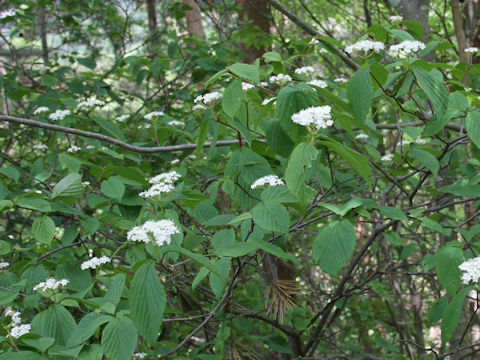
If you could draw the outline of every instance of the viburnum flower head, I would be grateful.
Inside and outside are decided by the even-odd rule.
[[[264,106],[270,103],[270,102],[275,100],[277,98],[275,97],[270,97],[272,98],[267,98],[263,100],[261,105]]]
[[[88,269],[89,268],[94,269],[104,264],[111,262],[111,258],[110,258],[106,256],[103,256],[99,258],[98,257],[94,257],[88,260],[83,262],[81,265],[81,269],[84,270]]]
[[[7,262],[0,262],[0,269],[8,268],[10,264]]]
[[[403,20],[403,17],[398,15],[392,15],[394,16],[390,16],[389,19],[391,22],[395,23],[399,22]]]
[[[463,51],[466,53],[470,53],[474,54],[478,52],[480,50],[476,47],[470,47],[468,48],[467,48]]]
[[[333,125],[333,121],[331,118],[331,107],[327,105],[322,106],[312,107],[302,110],[292,115],[291,119],[295,123],[300,125],[307,126],[313,125],[317,129],[326,128]]]
[[[310,75],[314,73],[315,69],[311,66],[306,66],[304,67],[303,67],[295,69],[295,73],[299,75]]]
[[[242,86],[242,91],[247,91],[251,89],[255,88],[255,86],[249,83],[243,82],[242,81],[241,88]]]
[[[164,173],[157,175],[151,179],[149,181],[150,184],[155,184],[164,183],[171,184],[181,178],[181,176],[177,171],[173,170],[172,171]]]
[[[264,185],[273,186],[277,186],[284,185],[284,182],[276,175],[266,175],[254,181],[251,186],[251,189],[256,189],[256,188]]]
[[[387,162],[392,160],[394,155],[392,154],[386,154],[381,157],[381,161]]]
[[[98,106],[104,106],[105,104],[105,102],[101,100],[95,99],[88,99],[90,100],[82,101],[76,106],[77,109],[86,108],[92,108]]]
[[[194,100],[194,102],[195,104],[202,103],[206,105],[207,105],[217,100],[219,100],[223,98],[223,95],[220,93],[215,91],[215,92],[208,93],[201,95],[197,96]]]
[[[279,74],[275,76],[271,76],[269,80],[270,82],[278,85],[283,86],[292,81],[292,79],[289,75],[285,74]]]
[[[45,106],[40,106],[42,107],[39,107],[32,113],[36,115],[44,112],[48,112],[49,110],[49,108]]]
[[[48,278],[45,282],[41,282],[34,286],[33,289],[34,291],[39,290],[46,291],[50,289],[50,290],[54,290],[61,286],[65,286],[69,283],[69,279],[62,279],[57,281],[56,279],[52,278]]]
[[[323,80],[316,79],[308,82],[309,85],[315,86],[321,88],[325,88],[329,85]]]
[[[7,317],[11,317],[11,323],[17,325],[21,323],[21,319],[20,315],[21,315],[19,311],[14,311],[9,307],[5,309],[4,316]]]
[[[10,329],[10,332],[8,336],[10,336],[14,338],[18,338],[25,334],[29,333],[31,328],[31,325],[29,324],[21,324],[16,326],[15,326]]]
[[[390,46],[389,53],[391,56],[402,57],[407,57],[412,55],[421,50],[425,49],[425,44],[422,42],[415,40],[405,40],[398,44]]]
[[[138,194],[141,196],[146,198],[150,197],[154,197],[163,193],[167,193],[171,191],[175,188],[174,182],[178,180],[181,176],[179,173],[174,170],[160,174],[152,178],[149,182],[152,186],[147,190]]]
[[[362,40],[354,44],[348,45],[345,49],[346,52],[350,54],[357,52],[364,51],[362,52],[375,51],[373,52],[379,53],[384,49],[385,45],[384,43],[376,41],[368,40]]]
[[[52,112],[49,116],[49,119],[54,121],[58,120],[62,120],[67,116],[71,114],[71,111],[67,109],[65,110],[58,110],[53,113]]]
[[[150,120],[154,117],[159,116],[163,116],[164,114],[164,112],[160,111],[155,111],[150,113],[149,113],[144,116],[145,119]]]
[[[129,118],[131,116],[128,114],[122,114],[124,115],[117,116],[116,119],[117,121],[122,122]]]
[[[163,220],[157,220],[159,221],[150,220],[146,222],[142,225],[133,227],[127,234],[127,238],[129,241],[149,243],[152,239],[159,247],[165,244],[170,244],[172,235],[180,233],[180,231],[173,221],[169,219],[165,219]]]
[[[480,257],[476,257],[468,260],[459,265],[459,269],[465,272],[462,275],[461,279],[464,284],[469,284],[467,283],[473,282],[475,283],[479,281],[480,275]]]

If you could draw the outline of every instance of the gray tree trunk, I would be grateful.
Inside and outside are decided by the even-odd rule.
[[[428,23],[428,16],[430,4],[430,0],[389,0],[390,4],[395,7],[398,12],[402,15],[403,19],[408,20],[415,20],[420,22],[423,27],[424,31],[424,41],[427,42],[430,38],[430,29]]]

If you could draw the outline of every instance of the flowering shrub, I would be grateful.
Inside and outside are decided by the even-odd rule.
[[[0,186],[0,304],[5,317],[1,320],[0,359],[223,359],[241,352],[236,358],[268,358],[271,353],[288,358],[333,358],[340,347],[345,357],[364,355],[373,347],[389,358],[405,358],[405,343],[419,338],[423,350],[447,354],[446,344],[470,326],[458,327],[463,300],[478,284],[480,265],[478,255],[480,226],[475,225],[480,186],[480,99],[464,82],[478,73],[478,67],[449,60],[430,62],[424,56],[445,52],[446,42],[419,42],[418,23],[410,22],[399,30],[399,19],[392,19],[393,24],[375,26],[358,42],[338,50],[352,62],[339,79],[324,72],[315,51],[328,50],[332,59],[339,56],[329,41],[298,40],[299,57],[269,51],[252,64],[239,63],[219,45],[213,51],[173,38],[156,57],[120,56],[109,70],[100,67],[93,58],[71,57],[53,60],[49,67],[38,69],[34,63],[17,78],[14,68],[0,79],[5,101],[14,103],[10,115],[2,115]],[[440,321],[442,346],[438,347],[423,335]]]

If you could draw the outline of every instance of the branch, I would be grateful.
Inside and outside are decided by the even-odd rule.
[[[123,148],[137,152],[148,153],[169,152],[174,151],[194,149],[197,148],[197,144],[186,144],[166,146],[148,147],[135,146],[128,143],[109,136],[97,133],[48,123],[44,123],[39,121],[28,119],[5,115],[0,115],[0,120],[32,126],[42,128],[49,130],[62,132],[97,139],[111,143]],[[215,145],[218,146],[227,146],[238,143],[238,140],[218,140]],[[212,142],[205,142],[203,147],[208,147],[212,146]]]
[[[300,27],[307,33],[313,36],[321,38],[322,34],[309,24],[302,19],[297,15],[287,8],[277,0],[265,0],[269,3],[275,8],[288,17],[292,21]],[[325,41],[320,38],[316,39],[334,50],[335,53],[341,58],[344,63],[352,69],[356,70],[360,68],[360,65],[353,60],[342,50],[333,44]]]

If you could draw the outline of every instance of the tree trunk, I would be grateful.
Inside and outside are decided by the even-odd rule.
[[[159,38],[158,29],[157,15],[156,8],[156,0],[145,0],[145,5],[147,10],[148,18],[149,37],[147,43],[147,48],[149,52],[151,57],[155,57],[157,50]]]
[[[201,12],[199,7],[195,0],[183,0],[184,4],[189,6],[191,9],[186,11],[187,30],[190,35],[196,35],[202,38],[205,38],[205,33],[204,28],[202,22]]]
[[[389,0],[390,2],[402,16],[406,20],[415,20],[419,22],[423,26],[424,32],[424,41],[427,42],[430,38],[430,29],[428,23],[428,14],[430,6],[430,0]]]
[[[266,33],[270,33],[270,23],[268,15],[269,13],[269,4],[263,0],[238,0],[238,4],[242,7],[240,14],[240,19],[245,21],[245,19],[250,21],[249,27],[256,26]],[[264,46],[258,46],[241,44],[241,49],[246,53],[246,60],[249,62],[253,62],[264,54],[266,50]]]
[[[36,21],[37,21],[38,26],[38,30],[40,37],[42,48],[42,58],[45,66],[48,66],[49,60],[49,53],[47,41],[47,29],[46,16],[45,5],[43,4],[38,7],[38,12]]]
[[[458,0],[451,0],[451,4],[453,20],[454,26],[458,47],[459,58],[461,62],[468,62],[468,57],[465,51],[467,44],[466,38],[464,30],[464,22],[463,20],[459,2]]]

